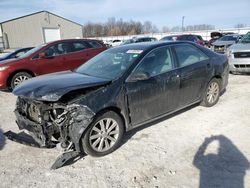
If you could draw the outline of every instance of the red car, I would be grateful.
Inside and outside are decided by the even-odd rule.
[[[198,44],[203,46],[205,45],[205,41],[203,39],[200,35],[194,35],[189,34],[185,35],[179,35],[177,38],[178,41],[190,41]]]
[[[40,45],[34,48],[23,55],[16,59],[5,60],[0,62],[0,89],[13,89],[19,84],[23,81],[35,76],[61,71],[72,70],[76,68],[85,62],[99,53],[107,49],[105,45],[100,41],[96,40],[84,39],[68,39],[66,40],[61,40],[52,42],[45,44]]]

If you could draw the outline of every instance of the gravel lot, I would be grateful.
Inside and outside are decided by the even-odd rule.
[[[19,144],[5,139],[2,133],[9,130],[18,131],[13,112],[16,98],[10,93],[0,92],[0,187],[95,187],[199,187],[199,183],[203,187],[241,187],[243,183],[245,187],[250,187],[250,173],[249,169],[250,153],[250,79],[249,75],[230,75],[229,84],[227,90],[221,98],[218,104],[211,108],[196,106],[167,118],[153,125],[148,125],[126,134],[123,144],[118,150],[107,156],[100,158],[95,158],[87,156],[79,160],[70,166],[66,166],[57,170],[48,170],[59,154],[58,149],[42,149],[34,148]]]

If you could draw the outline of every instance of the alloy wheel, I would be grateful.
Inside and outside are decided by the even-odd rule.
[[[212,104],[216,101],[219,96],[219,86],[217,82],[214,82],[210,83],[210,84],[207,91],[207,102],[211,104]]]
[[[23,82],[24,81],[29,79],[29,77],[24,75],[23,75],[16,77],[14,81],[14,86],[16,86]]]
[[[116,143],[119,136],[119,126],[117,122],[114,119],[110,118],[106,118],[99,120],[93,127],[90,132],[89,141],[90,145],[92,149],[99,152],[103,152],[108,150]]]

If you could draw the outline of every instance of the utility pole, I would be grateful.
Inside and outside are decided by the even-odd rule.
[[[184,22],[185,16],[182,16],[182,32],[184,32]]]

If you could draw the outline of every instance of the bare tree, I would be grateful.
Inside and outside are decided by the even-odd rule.
[[[153,25],[151,21],[145,21],[143,25],[143,33],[147,34],[148,33],[152,33],[153,27]]]
[[[236,28],[241,28],[246,27],[246,24],[239,23],[234,26]]]
[[[162,28],[162,32],[165,33],[170,32],[170,28],[166,26],[165,26],[163,27]]]
[[[125,21],[125,22],[121,19],[117,20],[113,17],[111,18],[109,18],[107,22],[103,24],[99,23],[88,23],[83,26],[84,37],[106,36],[128,35],[128,34],[132,35],[141,34],[143,31],[143,26],[141,22],[137,22],[132,20],[128,22]],[[155,31],[157,30],[156,26],[152,26],[151,31],[151,33],[154,29]]]

